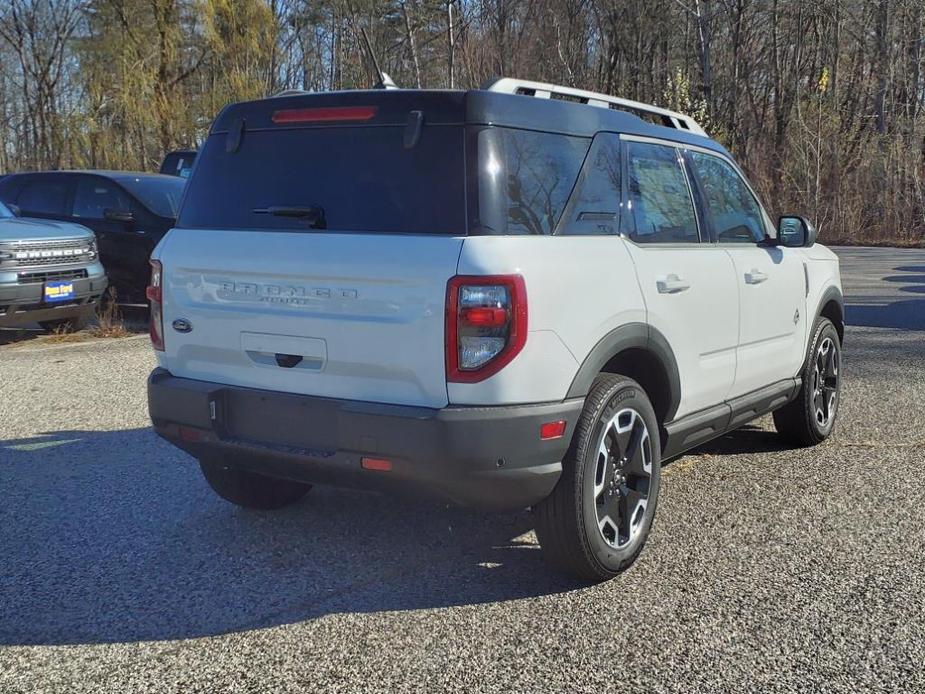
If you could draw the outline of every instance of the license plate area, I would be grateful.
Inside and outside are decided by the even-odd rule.
[[[302,448],[332,450],[338,440],[338,421],[336,406],[330,402],[280,394],[269,396],[254,392],[232,390],[225,393],[225,429],[231,437],[241,440]]]
[[[57,281],[49,281],[45,282],[43,292],[43,298],[46,303],[57,303],[72,300],[75,295],[74,280],[59,280]]]

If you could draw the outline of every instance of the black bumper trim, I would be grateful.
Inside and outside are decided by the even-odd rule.
[[[7,327],[37,322],[51,321],[76,317],[86,312],[92,311],[108,285],[108,278],[105,274],[72,280],[75,290],[73,298],[61,303],[46,303],[42,297],[44,282],[8,284],[0,285],[0,326]]]
[[[308,482],[419,494],[486,509],[511,510],[527,507],[546,497],[555,486],[584,399],[578,398],[560,402],[512,406],[431,408],[352,401],[265,391],[175,377],[163,369],[154,369],[148,380],[149,411],[156,433],[197,457],[220,457],[226,465]],[[566,434],[558,440],[540,441],[540,424],[561,419],[567,421]],[[367,471],[359,466],[362,455],[389,459],[393,464],[390,472]]]
[[[20,282],[22,283],[0,284],[0,305],[28,303],[43,303],[43,290],[44,282]],[[74,286],[74,299],[84,299],[92,295],[99,295],[108,287],[108,277],[104,274],[83,278],[77,278],[70,280]]]

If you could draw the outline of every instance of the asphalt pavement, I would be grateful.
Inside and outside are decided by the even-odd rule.
[[[542,561],[528,514],[488,515],[357,492],[316,488],[297,506],[273,513],[244,512],[222,501],[207,488],[193,460],[156,438],[148,428],[144,382],[155,361],[145,338],[51,347],[2,345],[0,356],[0,692],[399,692],[404,691],[555,692],[925,692],[925,366],[925,251],[881,249],[840,249],[848,310],[842,407],[835,436],[812,450],[782,448],[768,418],[672,462],[666,469],[653,533],[638,563],[615,580],[589,588],[556,576]]]

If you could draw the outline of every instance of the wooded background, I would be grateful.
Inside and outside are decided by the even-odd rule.
[[[361,27],[367,30],[382,67],[401,86],[470,88],[495,75],[517,76],[606,92],[688,112],[738,157],[772,213],[800,211],[816,221],[825,241],[921,243],[925,236],[925,0],[295,0],[0,0],[0,171],[57,168],[155,169],[166,150],[199,145],[217,111],[227,102],[263,96],[290,88],[326,90],[369,86],[374,80],[362,46]]]

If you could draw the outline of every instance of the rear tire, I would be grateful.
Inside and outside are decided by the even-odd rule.
[[[275,510],[296,503],[311,489],[312,485],[284,479],[270,477],[244,470],[228,467],[219,460],[207,459],[200,459],[199,463],[204,477],[214,491],[222,498],[236,505],[246,508],[264,510]]]
[[[562,464],[562,475],[553,492],[533,508],[537,536],[548,561],[563,572],[582,580],[597,582],[608,580],[629,567],[641,553],[653,522],[660,483],[661,457],[658,421],[647,395],[638,383],[622,375],[601,374],[595,379],[580,416],[571,445]]]
[[[841,376],[841,343],[837,330],[829,319],[821,317],[814,324],[813,337],[802,372],[802,384],[800,392],[795,400],[774,412],[773,416],[776,430],[786,440],[795,446],[804,447],[819,444],[832,434],[840,402]]]

